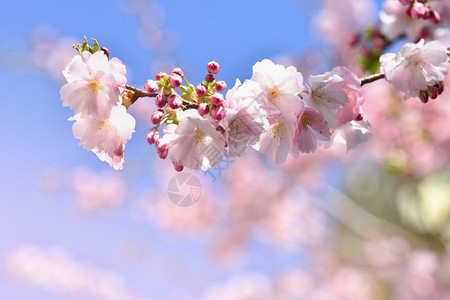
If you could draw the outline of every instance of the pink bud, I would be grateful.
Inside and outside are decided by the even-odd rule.
[[[214,93],[214,94],[210,96],[210,99],[211,103],[217,106],[222,106],[224,101],[223,95],[218,93]]]
[[[158,94],[156,97],[155,102],[156,106],[160,108],[163,108],[167,103],[167,102],[166,98],[164,94]]]
[[[384,44],[384,40],[382,38],[376,37],[378,38],[374,38],[372,42],[375,47],[378,48],[383,48],[385,43]]]
[[[439,89],[435,86],[429,86],[428,89],[428,94],[431,99],[436,99],[438,97],[439,93]]]
[[[159,139],[156,143],[157,154],[158,154],[161,159],[166,159],[168,155],[168,148],[167,144],[166,144],[161,140],[163,139]]]
[[[354,120],[356,121],[360,121],[363,120],[364,116],[364,114],[363,113],[359,113],[355,118]]]
[[[149,93],[156,93],[158,90],[158,86],[156,82],[157,81],[151,80],[150,79],[146,81],[145,86],[144,86],[146,91]]]
[[[168,97],[167,101],[169,105],[172,109],[178,109],[182,104],[182,98],[177,94],[172,94]]]
[[[226,89],[227,87],[227,85],[225,81],[221,80],[221,81],[216,82],[216,90],[220,92]]]
[[[424,103],[427,103],[428,101],[428,92],[426,91],[420,91],[419,96],[420,101]]]
[[[159,133],[157,129],[155,128],[153,128],[148,131],[146,135],[146,139],[149,144],[150,145],[154,144],[159,138]]]
[[[214,106],[213,104],[212,108],[211,113],[212,118],[219,121],[223,119],[225,116],[226,112],[223,106]]]
[[[185,167],[174,162],[172,162],[175,170],[178,172],[184,171],[183,170],[184,168]]]
[[[215,79],[215,77],[211,74],[207,74],[205,77],[205,81],[209,82],[213,82]]]
[[[440,83],[439,81],[436,85],[438,89],[438,93],[441,94],[442,94],[444,90],[444,85],[442,80]]]
[[[216,62],[214,61],[212,61],[207,64],[207,68],[208,72],[212,74],[216,74],[218,73],[220,69],[220,65]]]
[[[364,47],[362,50],[362,56],[366,58],[369,57],[371,52],[370,51],[368,48]]]
[[[434,10],[430,12],[430,21],[435,24],[439,24],[441,22],[441,18],[440,14],[436,11],[435,12]]]
[[[206,115],[204,114],[208,114],[209,111],[209,107],[207,103],[201,103],[199,106],[198,111],[201,116]]]
[[[203,84],[199,84],[198,86],[197,84],[196,91],[197,95],[200,97],[206,96],[208,92],[208,88],[204,85]]]
[[[428,7],[421,3],[415,3],[412,5],[411,12],[411,16],[416,19],[423,18],[421,19],[425,19],[429,17],[430,15],[430,11]]]
[[[405,12],[407,16],[411,17],[412,5],[411,5],[407,7],[406,12]]]
[[[160,110],[158,110],[154,112],[153,113],[151,117],[151,122],[154,124],[159,124],[162,120],[164,116],[164,112]]]
[[[361,37],[360,35],[356,34],[349,36],[347,41],[349,46],[352,47],[354,47],[358,45],[360,41]]]
[[[179,88],[177,87],[181,86],[182,81],[182,77],[176,74],[173,74],[169,76],[169,81],[170,85],[174,88]]]
[[[163,79],[165,75],[167,75],[166,73],[160,72],[155,76],[155,78],[158,82],[159,81]]]
[[[114,151],[114,155],[119,156],[123,156],[124,152],[125,146],[122,142],[119,147],[120,148],[118,148]]]
[[[404,5],[408,5],[413,3],[415,1],[413,0],[400,0],[400,2]]]
[[[381,35],[379,30],[378,29],[374,29],[371,31],[371,35],[374,39],[376,37],[380,37],[380,35]]]
[[[181,69],[182,68],[173,68],[171,72],[171,75],[176,74],[180,76],[180,77],[184,77],[184,73],[183,72]]]

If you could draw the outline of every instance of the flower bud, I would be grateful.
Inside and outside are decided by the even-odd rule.
[[[411,8],[411,16],[416,19],[423,18],[421,19],[425,19],[429,17],[430,15],[430,11],[428,7],[421,3],[414,3]]]
[[[150,79],[146,81],[145,86],[145,90],[149,93],[156,93],[158,90],[158,86],[156,82],[157,81],[151,80]]]
[[[419,96],[420,101],[423,103],[427,103],[429,99],[428,98],[428,92],[426,91],[420,91]]]
[[[214,94],[210,96],[210,100],[212,104],[218,106],[222,106],[224,101],[223,95],[218,93],[214,93]]]
[[[444,90],[444,85],[442,80],[440,83],[439,81],[436,85],[438,89],[438,93],[441,94],[442,94]]]
[[[182,68],[173,68],[171,72],[171,75],[175,74],[181,76],[179,77],[184,77],[184,74],[182,70],[180,69]]]
[[[209,111],[209,107],[207,103],[201,103],[199,106],[198,111],[201,116],[206,115],[204,114],[208,114]]]
[[[216,74],[218,73],[220,69],[220,65],[216,62],[214,61],[212,61],[207,64],[207,68],[208,72],[212,74]]]
[[[178,109],[182,104],[182,98],[177,94],[172,94],[168,97],[167,101],[169,105],[172,109]]]
[[[384,47],[385,43],[383,39],[378,37],[376,38],[374,38],[372,42],[375,47],[381,49]]]
[[[158,110],[154,112],[153,113],[151,117],[151,122],[156,125],[157,124],[159,124],[162,120],[164,116],[164,112],[160,110]]]
[[[123,156],[124,152],[125,146],[122,142],[119,147],[114,151],[114,155],[119,156]]]
[[[168,155],[168,148],[167,144],[166,144],[161,140],[163,139],[159,139],[156,143],[156,147],[158,156],[162,159],[166,159]]]
[[[215,87],[217,91],[221,92],[227,88],[227,85],[225,81],[221,80],[221,81],[216,82],[216,87]]]
[[[158,82],[159,81],[163,79],[165,75],[167,75],[166,73],[160,72],[155,76],[155,78]]]
[[[354,120],[357,121],[362,121],[364,117],[364,114],[363,113],[359,113],[355,118]]]
[[[223,106],[215,106],[213,105],[211,110],[211,114],[212,118],[218,121],[222,120],[225,116],[226,112]]]
[[[209,82],[213,82],[215,79],[215,77],[211,74],[207,74],[205,77],[205,81]]]
[[[430,12],[430,16],[429,19],[432,23],[437,24],[439,24],[441,21],[441,17],[439,13],[436,11],[434,10]]]
[[[434,99],[436,99],[437,98],[439,94],[439,90],[438,87],[434,86],[429,86],[428,88],[428,92],[429,98]]]
[[[400,0],[400,2],[404,5],[409,5],[413,3],[415,1],[413,0]]]
[[[150,145],[154,144],[159,138],[159,133],[157,129],[155,128],[153,128],[149,130],[146,135],[146,139],[149,144]]]
[[[156,96],[155,103],[158,108],[163,108],[167,103],[166,96],[163,94],[159,94]]]
[[[184,168],[185,167],[174,162],[172,162],[173,164],[174,169],[178,172],[184,171],[183,170]]]
[[[173,74],[169,76],[169,82],[171,86],[171,87],[176,88],[180,87],[182,82],[182,77],[176,74]]]
[[[197,95],[200,97],[206,96],[208,92],[208,88],[204,85],[203,84],[199,84],[198,86],[197,84],[196,91]]]
[[[361,40],[361,36],[357,34],[353,34],[355,35],[351,35],[347,40],[348,45],[351,47],[356,47],[359,43]]]

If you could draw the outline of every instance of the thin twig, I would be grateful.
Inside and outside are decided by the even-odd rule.
[[[126,90],[133,91],[138,98],[143,97],[155,97],[159,94],[157,93],[149,93],[145,91],[129,85],[127,85],[125,86]]]
[[[378,80],[381,79],[385,78],[385,74],[383,73],[378,73],[360,79],[361,83],[361,86],[365,84],[367,84]]]

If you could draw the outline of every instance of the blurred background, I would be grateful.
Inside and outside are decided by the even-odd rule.
[[[448,123],[450,112],[450,89],[437,99],[425,104],[402,100],[402,96],[383,81],[364,86],[366,101],[363,107],[372,128],[373,135],[369,142],[349,152],[341,144],[276,165],[252,150],[244,158],[223,160],[214,170],[206,172],[187,170],[182,173],[197,178],[198,201],[189,207],[176,206],[169,198],[170,184],[177,174],[169,161],[161,161],[145,139],[154,105],[150,99],[140,99],[129,110],[137,120],[137,129],[127,146],[124,169],[116,172],[93,154],[82,149],[72,134],[71,111],[60,103],[59,89],[65,81],[60,72],[76,53],[71,45],[83,42],[83,36],[96,39],[126,65],[129,84],[140,88],[159,71],[168,72],[174,67],[180,67],[194,86],[205,78],[207,61],[215,60],[222,66],[217,78],[225,80],[231,88],[236,78],[243,80],[251,77],[253,64],[265,58],[297,67],[305,77],[327,71],[337,65],[345,65],[360,75],[364,74],[358,51],[348,41],[371,26],[379,26],[378,15],[383,6],[383,0],[313,1],[228,1],[218,4],[202,0],[192,2],[140,0],[87,1],[44,1],[30,3],[3,2],[0,12],[0,79],[3,83],[1,121],[2,157],[0,215],[0,299],[54,300],[61,299],[123,300],[132,299],[234,299],[450,299],[450,134]],[[189,193],[189,186],[185,185],[178,193]],[[441,35],[448,44],[450,34]]]

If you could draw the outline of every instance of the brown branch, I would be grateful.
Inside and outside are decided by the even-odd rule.
[[[376,74],[370,75],[366,77],[362,78],[360,78],[361,84],[362,87],[365,84],[367,84],[378,80],[381,79],[385,78],[385,74],[383,73],[378,73]]]
[[[145,91],[129,85],[127,85],[125,86],[126,90],[134,92],[134,93],[138,98],[143,97],[155,97],[159,94],[157,93],[149,93]]]

